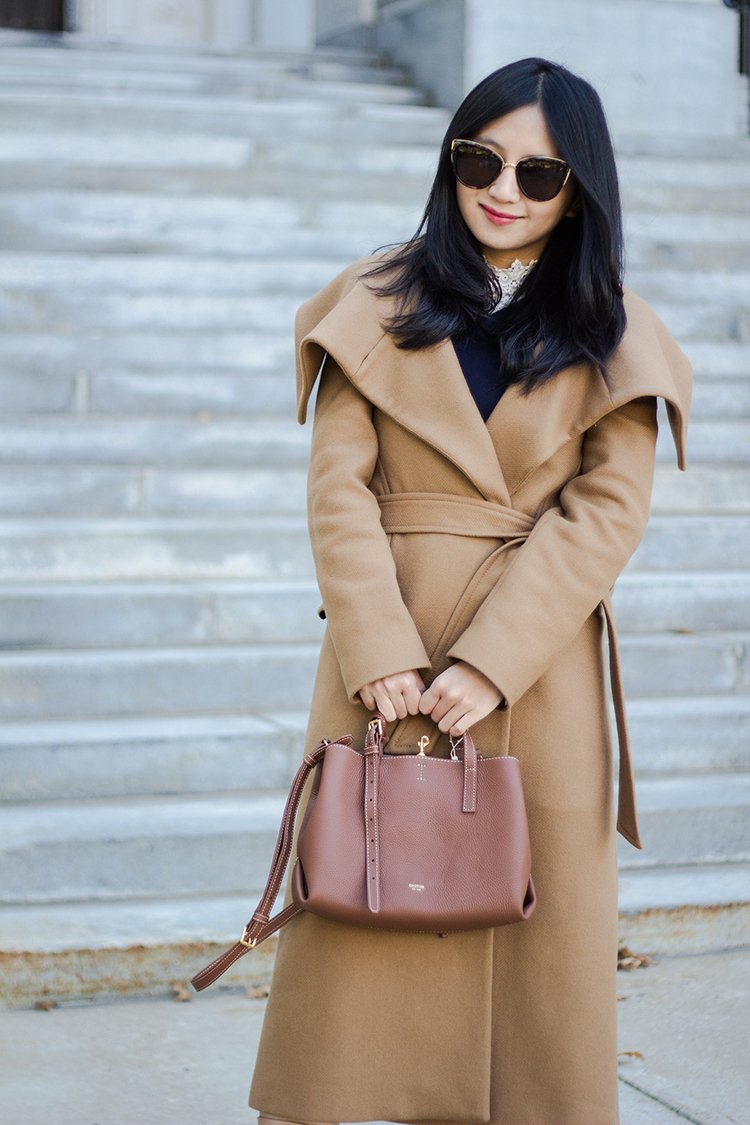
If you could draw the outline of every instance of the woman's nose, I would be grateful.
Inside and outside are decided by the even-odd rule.
[[[521,195],[516,176],[516,171],[515,167],[506,164],[497,178],[489,187],[489,191],[493,198],[499,201],[505,201],[514,202],[518,200]]]

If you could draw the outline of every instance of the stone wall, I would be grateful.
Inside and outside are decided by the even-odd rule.
[[[306,50],[313,46],[315,35],[315,0],[71,0],[71,24],[78,32],[91,37],[121,42],[190,47],[201,46],[231,51],[253,46],[271,49]]]
[[[738,16],[717,0],[528,0],[521,5],[494,0],[380,0],[377,42],[398,61],[408,66],[437,103],[453,107],[463,93],[487,73],[511,60],[530,55],[540,55],[562,62],[591,80],[602,95],[615,135],[735,137],[747,130],[747,80],[737,73]]]
[[[467,0],[467,39],[465,53],[465,81],[468,88],[486,74],[510,59],[536,54],[562,62],[591,80],[602,96],[615,134],[670,134],[692,136],[736,136],[745,128],[741,92],[744,81],[737,73],[738,16],[716,0],[527,0],[523,5],[491,3],[485,0]]]

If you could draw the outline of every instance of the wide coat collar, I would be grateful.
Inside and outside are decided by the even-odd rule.
[[[361,262],[344,273],[300,309],[297,320],[297,369],[298,421],[305,422],[308,401],[327,354],[333,358],[356,388],[376,407],[437,450],[461,470],[487,501],[508,505],[517,486],[575,436],[588,429],[611,410],[639,397],[656,396],[665,399],[679,466],[684,469],[687,419],[690,403],[691,365],[654,312],[633,293],[626,294],[627,329],[607,368],[607,382],[590,363],[570,367],[527,396],[514,385],[505,392],[486,424],[475,405],[450,340],[414,352],[398,348],[382,324],[392,312],[392,302],[378,297],[359,277],[363,268]]]

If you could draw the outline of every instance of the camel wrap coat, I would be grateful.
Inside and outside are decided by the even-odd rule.
[[[501,928],[438,936],[376,932],[302,915],[282,931],[249,1104],[267,1114],[301,1121],[490,1122],[506,1125],[614,1125],[618,1122],[616,1060],[616,965],[617,925],[614,791],[603,639],[612,585],[643,536],[649,510],[657,429],[656,397],[665,399],[679,464],[684,469],[691,366],[654,312],[635,294],[626,295],[627,329],[605,375],[586,362],[565,370],[527,396],[511,385],[485,424],[475,405],[450,340],[417,352],[399,349],[382,325],[393,308],[361,279],[371,260],[352,266],[302,307],[298,315],[298,419],[304,423],[309,396],[318,381],[309,475],[310,534],[327,625],[313,696],[306,749],[347,732],[362,746],[368,715],[357,694],[363,684],[400,671],[418,668],[427,683],[452,661],[462,660],[484,672],[508,701],[472,729],[478,749],[486,756],[509,752],[520,759],[530,828],[537,909],[529,921]],[[640,847],[613,627],[610,664],[620,749],[619,831]],[[392,734],[388,752],[415,752],[418,738],[427,732],[432,753],[446,755],[450,748],[427,716],[399,722]]]

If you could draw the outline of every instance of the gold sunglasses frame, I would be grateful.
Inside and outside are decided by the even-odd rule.
[[[485,187],[491,186],[507,168],[512,168],[516,173],[516,182],[520,191],[528,198],[535,202],[550,202],[560,194],[567,184],[571,174],[571,169],[567,162],[560,158],[548,157],[525,157],[514,163],[508,162],[491,148],[483,143],[465,138],[454,138],[451,143],[450,155],[451,159],[451,166],[456,177],[461,183],[473,190],[484,190],[484,188],[476,188],[464,183],[459,177],[454,164],[454,154],[458,145],[469,145],[488,153],[502,163],[497,174]],[[525,191],[518,177],[517,166],[530,159],[545,160],[565,168],[566,174],[560,186],[553,196],[546,200],[535,199]]]

